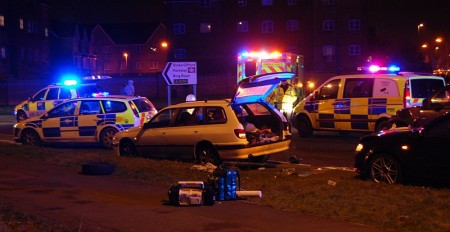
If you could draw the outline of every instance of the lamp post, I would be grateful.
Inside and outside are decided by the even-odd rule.
[[[125,70],[127,73],[128,65],[128,53],[126,52],[124,52],[123,55],[125,59]]]

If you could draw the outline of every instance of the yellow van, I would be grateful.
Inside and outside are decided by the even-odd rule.
[[[421,105],[423,99],[427,98],[435,91],[446,85],[444,77],[406,72],[401,72],[397,74],[361,74],[341,75],[330,78],[294,107],[291,117],[291,123],[297,130],[300,136],[304,137],[312,135],[313,131],[317,131],[321,130],[325,131],[356,132],[371,132],[378,131],[388,126],[387,120],[399,110],[408,107]]]

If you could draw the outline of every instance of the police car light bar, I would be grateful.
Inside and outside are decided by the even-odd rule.
[[[113,77],[109,76],[97,75],[93,75],[91,76],[86,76],[82,77],[82,80],[103,80],[110,79]]]
[[[360,71],[369,71],[371,73],[386,72],[386,71],[392,73],[400,71],[400,69],[399,67],[394,65],[387,67],[381,67],[377,65],[372,65],[368,67],[357,67],[357,70]]]

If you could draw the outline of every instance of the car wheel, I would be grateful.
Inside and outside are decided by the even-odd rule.
[[[196,162],[202,164],[211,163],[215,165],[220,165],[222,162],[216,150],[212,145],[206,144],[201,144],[197,146],[195,156],[196,154]]]
[[[373,158],[370,163],[370,177],[376,182],[384,182],[392,184],[399,183],[402,181],[402,177],[403,175],[401,167],[399,163],[396,159],[391,156],[385,154],[381,154]]]
[[[108,149],[111,149],[112,147],[112,141],[114,136],[118,131],[117,129],[109,127],[103,130],[100,135],[100,141],[103,146]]]
[[[249,159],[251,162],[258,163],[262,163],[267,161],[269,157],[268,155],[262,155],[260,156],[250,156]]]
[[[312,135],[313,133],[313,129],[311,123],[308,118],[302,116],[298,118],[297,125],[297,129],[299,136],[303,137],[307,137]]]
[[[23,121],[24,120],[28,118],[25,112],[21,110],[17,112],[16,118],[17,122]]]
[[[21,137],[21,142],[23,145],[27,145],[40,146],[41,144],[41,140],[38,134],[34,131],[30,129],[23,131]]]
[[[127,139],[125,139],[121,141],[119,146],[120,156],[135,157],[137,157],[138,156],[135,145],[134,144],[131,140]]]

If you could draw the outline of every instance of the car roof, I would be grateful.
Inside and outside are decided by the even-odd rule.
[[[421,77],[432,78],[443,79],[443,77],[431,74],[432,73],[426,73],[406,72],[400,72],[398,73],[373,73],[355,74],[351,74],[334,76],[331,78],[402,78]]]
[[[230,104],[230,99],[223,99],[219,100],[214,100],[192,101],[184,102],[164,107],[167,108],[178,108],[189,107],[208,106],[218,106],[216,105],[226,106]]]
[[[146,97],[140,96],[136,96],[118,95],[110,95],[106,96],[90,97],[77,98],[69,99],[68,101],[86,100],[99,100],[97,99],[104,100],[125,100],[130,101],[128,100],[143,99],[147,99]]]

